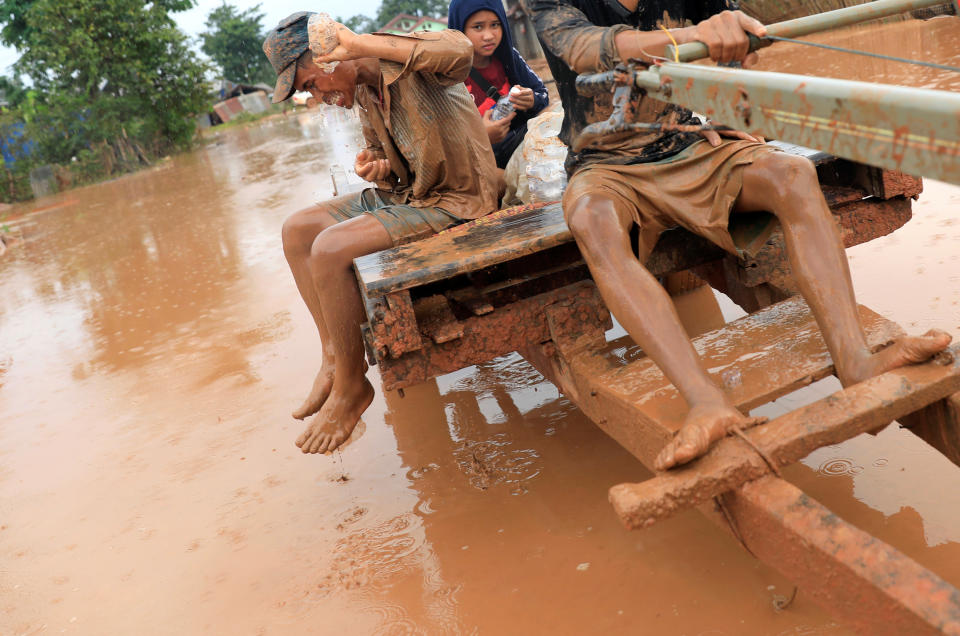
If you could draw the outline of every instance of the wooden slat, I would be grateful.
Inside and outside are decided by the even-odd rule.
[[[735,404],[742,410],[749,410],[833,373],[833,364],[814,318],[802,298],[794,297],[745,317],[694,339],[693,343],[702,360],[702,364],[718,384],[725,387]],[[687,410],[685,403],[675,388],[652,360],[646,358],[609,370],[596,380],[622,400],[633,405],[648,418],[670,434],[679,429]],[[870,345],[875,349],[902,334],[900,327],[860,305],[860,319]]]
[[[842,442],[861,433],[873,430],[960,390],[960,345],[925,364],[900,368],[839,391],[818,401],[790,412],[768,423],[745,432],[750,441],[778,466],[796,462],[817,448]],[[762,456],[744,441],[736,437],[727,437],[717,442],[707,455],[689,464],[660,473],[644,482],[619,484],[610,489],[610,500],[624,524],[631,528],[646,527],[681,510],[697,505],[753,479],[757,479],[771,470]]]
[[[394,291],[422,285],[505,262],[573,240],[564,220],[561,207],[559,203],[485,223],[476,223],[468,232],[450,231],[419,241],[355,259],[354,263],[359,281],[368,297],[378,297]]]

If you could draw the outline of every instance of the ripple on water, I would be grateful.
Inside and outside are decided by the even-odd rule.
[[[463,440],[458,443],[454,452],[454,458],[462,472],[468,477],[471,486],[482,491],[499,484],[506,484],[514,486],[511,490],[515,495],[526,492],[526,483],[540,474],[539,454],[533,449],[511,448],[510,438],[504,433],[498,433],[483,441],[471,440]]]
[[[418,569],[429,550],[425,545],[425,536],[418,516],[411,511],[374,525],[360,523],[367,513],[366,508],[355,508],[346,514],[343,521],[336,526],[337,530],[348,533],[336,543],[332,554],[333,564],[316,587],[322,597],[341,589],[348,590],[365,586],[373,582],[382,585],[386,584],[389,576],[400,572]]]
[[[857,475],[864,471],[863,467],[855,464],[852,459],[846,458],[832,458],[821,463],[817,471],[824,475],[830,476]]]

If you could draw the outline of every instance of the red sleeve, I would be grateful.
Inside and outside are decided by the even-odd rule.
[[[500,94],[503,95],[507,94],[511,86],[502,63],[498,59],[494,57],[486,68],[476,70],[489,82],[491,86],[497,87]],[[475,102],[481,115],[494,106],[496,101],[485,94],[485,93],[469,76],[465,82]]]

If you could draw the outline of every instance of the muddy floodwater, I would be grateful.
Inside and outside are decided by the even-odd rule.
[[[607,503],[608,486],[649,474],[518,356],[508,356],[398,393],[379,393],[350,444],[331,456],[303,456],[293,443],[303,426],[288,415],[308,390],[319,363],[319,339],[283,261],[278,230],[287,214],[331,193],[329,166],[349,161],[356,134],[337,118],[311,111],[224,133],[209,146],[129,177],[34,202],[8,211],[4,223],[24,240],[0,259],[0,634],[542,634],[830,635],[850,633],[800,591],[788,609],[776,608],[794,587],[694,511],[641,531],[624,531]],[[893,425],[881,433],[820,450],[786,472],[791,480],[836,512],[960,587],[960,471],[913,435]],[[914,332],[938,326],[960,338],[960,188],[927,180],[912,221],[891,236],[848,250],[859,301]],[[960,19],[946,18],[858,29],[817,39],[960,66]],[[786,46],[765,51],[765,68],[960,90],[960,76]],[[716,326],[718,301],[702,291],[678,301],[701,323],[690,330]],[[830,383],[767,407],[772,412],[801,403]],[[741,314],[726,299],[718,299],[727,320]]]

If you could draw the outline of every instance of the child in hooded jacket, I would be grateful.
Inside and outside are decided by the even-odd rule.
[[[465,83],[481,114],[499,168],[504,168],[526,133],[528,120],[535,116],[547,106],[549,100],[547,90],[539,77],[532,71],[518,51],[514,47],[501,0],[453,0],[449,6],[448,27],[465,33],[474,46],[473,68]],[[499,98],[508,94],[513,87],[520,87],[509,97],[515,111],[501,120],[492,120],[493,108]]]

